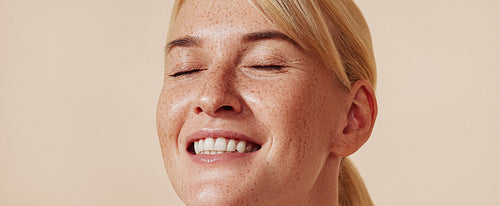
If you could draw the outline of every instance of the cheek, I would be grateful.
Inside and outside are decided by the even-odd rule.
[[[290,139],[301,140],[300,135],[313,136],[319,135],[324,136],[332,124],[337,112],[335,108],[336,104],[333,100],[332,94],[336,93],[332,88],[324,87],[320,87],[317,81],[312,80],[308,81],[292,80],[294,81],[280,81],[275,84],[272,84],[261,87],[262,89],[257,92],[253,92],[251,97],[252,103],[256,108],[252,109],[269,128],[273,136],[284,136],[283,139]]]
[[[321,82],[315,78],[305,76],[301,78],[290,78],[281,80],[272,84],[260,84],[259,89],[249,93],[250,106],[257,119],[263,123],[273,138],[273,150],[274,154],[288,153],[288,157],[298,160],[307,156],[317,156],[316,152],[327,154],[332,143],[330,137],[335,124],[335,116],[337,116],[336,105],[333,101],[335,92],[333,87],[329,87],[330,83],[325,81]],[[304,151],[312,151],[305,154]],[[299,155],[302,157],[292,156],[294,155]]]
[[[181,129],[185,119],[186,111],[188,107],[190,99],[189,96],[175,88],[164,87],[162,91],[158,102],[156,118],[157,124],[157,128],[160,142],[164,157],[165,157],[167,151],[177,151],[177,137]]]
[[[318,175],[329,153],[332,141],[330,137],[331,131],[332,117],[336,115],[332,105],[327,103],[331,97],[325,92],[325,88],[318,88],[318,81],[300,81],[296,79],[286,79],[281,81],[268,84],[253,85],[255,89],[246,94],[248,103],[256,119],[264,125],[272,137],[272,141],[266,155],[265,160],[266,167],[263,167],[262,174],[269,174],[264,177],[270,193],[276,192],[286,188],[293,193],[298,184],[307,187],[312,187],[314,180]]]
[[[158,126],[167,126],[172,127],[172,126],[182,122],[183,120],[193,95],[189,95],[193,92],[181,89],[178,87],[169,87],[165,86],[161,92],[158,103],[157,114]]]

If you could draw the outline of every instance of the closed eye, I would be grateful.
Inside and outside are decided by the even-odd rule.
[[[204,70],[202,69],[191,69],[193,70],[189,70],[177,72],[171,75],[168,75],[172,77],[177,77],[183,75],[188,75]]]
[[[251,68],[259,69],[260,70],[271,71],[275,71],[283,69],[283,66],[277,65],[253,65],[255,66],[251,66]]]

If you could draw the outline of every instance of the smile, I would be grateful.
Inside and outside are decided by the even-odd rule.
[[[191,146],[188,150],[193,154],[199,155],[200,154],[205,154],[212,155],[228,153],[248,153],[258,151],[261,147],[261,146],[253,143],[242,140],[226,138],[224,137],[207,137],[209,138],[200,139],[193,142]]]

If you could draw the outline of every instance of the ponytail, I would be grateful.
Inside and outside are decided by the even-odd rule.
[[[370,197],[368,192],[362,179],[354,165],[348,158],[343,158],[341,162],[338,181],[339,180],[338,188],[339,190],[339,206],[372,206],[373,204]]]

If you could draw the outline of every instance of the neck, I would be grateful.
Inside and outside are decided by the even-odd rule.
[[[327,158],[322,170],[318,177],[318,178],[309,194],[308,205],[323,205],[338,206],[338,180],[341,158],[331,153]]]

